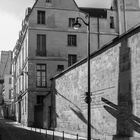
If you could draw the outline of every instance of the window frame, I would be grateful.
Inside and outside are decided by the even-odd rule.
[[[59,65],[61,64],[57,65],[57,71],[63,71],[64,69],[64,65]]]
[[[67,39],[67,45],[69,46],[76,47],[77,45],[77,35],[73,34],[68,34]]]
[[[12,97],[12,93],[10,89],[9,90],[9,98],[11,101]]]
[[[38,10],[37,13],[37,24],[40,24],[45,25],[46,23],[46,12],[42,10]]]
[[[68,27],[73,28],[74,26],[73,25],[75,22],[75,18],[69,18],[69,20]]]
[[[39,104],[43,104],[43,103],[45,96],[46,95],[37,95],[36,98],[36,104],[41,105]]]
[[[68,67],[74,64],[77,62],[77,54],[68,54]],[[74,59],[72,57],[75,57]],[[70,57],[71,57],[71,58]],[[76,59],[75,58],[76,58]],[[72,59],[73,59],[73,60]],[[75,59],[75,60],[74,59]],[[74,60],[74,61],[73,60]],[[76,60],[76,61],[75,61]]]
[[[37,42],[36,46],[37,44],[36,51],[36,56],[42,56],[42,57],[47,55],[46,50],[46,34],[37,34]]]
[[[115,16],[110,16],[110,27],[111,29],[115,29],[115,21],[113,20],[115,20],[114,17]]]
[[[39,88],[46,88],[47,86],[47,65],[45,64],[36,64],[36,87]],[[45,81],[43,81],[43,72],[45,75]],[[41,67],[44,66],[45,66],[45,67],[44,71]],[[38,67],[39,65],[40,67],[40,69],[38,69]],[[43,82],[45,82],[45,85],[43,85]],[[38,76],[38,72],[40,75],[41,76]],[[39,85],[38,83],[39,81]]]

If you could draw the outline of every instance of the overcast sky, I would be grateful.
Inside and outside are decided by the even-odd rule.
[[[21,28],[22,19],[24,19],[25,11],[27,7],[31,7],[33,5],[34,1],[35,0],[0,0],[0,51],[3,50],[7,50],[5,51],[12,50],[13,50],[14,47],[18,38],[19,30],[20,32]]]
[[[32,7],[35,1],[36,0],[0,0],[0,51],[3,50],[7,50],[5,51],[12,50],[13,50],[14,47],[18,38],[19,31],[21,30],[21,26],[22,20],[23,20],[25,15],[25,11],[27,7]],[[110,6],[110,1],[112,0],[75,0],[78,6],[83,7],[97,7],[99,8],[106,7]]]
[[[97,8],[110,8],[112,0],[75,0],[76,4],[77,2],[78,7],[84,7]]]

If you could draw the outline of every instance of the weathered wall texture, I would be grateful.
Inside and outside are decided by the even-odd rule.
[[[135,135],[140,137],[140,132],[139,130],[140,126],[138,122],[139,122],[140,118],[140,33],[138,34],[137,34],[133,36],[129,39],[129,47],[131,47],[131,51],[132,55],[131,54],[131,59],[132,75],[131,73],[132,77],[131,86],[132,87],[133,103],[133,121],[136,121],[137,124],[134,124],[134,125],[133,129],[135,130],[134,133]]]
[[[139,83],[140,79],[139,68],[140,70],[140,33],[138,33],[129,38],[128,41],[117,44],[117,45],[91,60],[91,96],[92,100],[91,105],[91,120],[92,126],[91,132],[93,136],[102,135],[115,135],[120,132],[123,132],[120,127],[122,125],[117,115],[118,112],[120,116],[122,115],[123,119],[127,121],[129,125],[128,127],[132,127],[134,132],[139,132],[137,128],[135,123],[131,123],[136,116],[140,117],[139,103],[140,103],[139,97],[140,85]],[[57,129],[74,132],[78,132],[86,135],[87,125],[87,105],[84,101],[85,96],[85,92],[87,92],[87,64],[85,63],[55,79],[55,85],[57,93],[56,96],[56,103],[57,125]],[[133,112],[126,112],[124,108],[126,104],[123,107],[122,97],[129,98],[133,99],[127,99],[123,102],[128,103],[132,100],[133,103],[128,108],[133,108]],[[131,82],[126,84],[125,83],[125,78],[129,75]],[[120,47],[130,47],[130,54],[125,51],[129,49],[120,49]],[[115,111],[107,107],[107,109],[104,105],[109,105],[117,110]],[[127,95],[123,96],[123,93],[127,94],[128,90],[131,92],[129,97]],[[126,87],[120,86],[121,83],[125,86],[130,86],[129,89]],[[126,65],[130,61],[132,66]],[[124,51],[122,54],[120,54],[120,51]],[[125,118],[130,115],[131,117]],[[128,60],[126,57],[128,54]],[[134,115],[130,114],[134,112]],[[110,101],[110,103],[105,101]],[[137,117],[137,122],[139,119]],[[108,112],[113,111],[110,113]]]
[[[97,133],[95,134],[102,133],[115,134],[115,129],[111,129],[116,127],[116,122],[114,118],[104,110],[103,106],[103,102],[101,101],[101,97],[103,97],[114,102],[115,103],[117,103],[117,97],[118,65],[119,45],[118,45],[99,56],[94,59],[91,60],[91,90],[92,94],[91,96],[92,100],[91,105],[92,111],[91,115],[92,117],[91,119],[93,126],[92,132]],[[87,119],[87,105],[84,101],[85,96],[84,95],[86,91],[87,93],[87,64],[84,64],[67,73],[63,76],[56,80],[56,88],[59,94],[57,94],[56,99],[56,109],[58,117],[57,122],[57,127],[64,128],[68,128],[70,131],[77,130],[84,132],[86,131],[86,123],[84,123]],[[64,96],[65,98],[61,97]]]

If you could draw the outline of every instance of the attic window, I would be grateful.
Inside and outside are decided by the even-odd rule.
[[[46,0],[46,3],[51,3],[51,0]]]

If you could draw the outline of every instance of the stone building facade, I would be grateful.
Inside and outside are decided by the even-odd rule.
[[[40,127],[51,128],[51,104],[50,90],[52,87],[50,80],[53,76],[63,70],[85,57],[87,53],[87,48],[85,47],[87,44],[87,31],[84,25],[80,30],[76,31],[73,28],[73,23],[76,17],[80,16],[86,19],[84,13],[80,12],[76,4],[73,0],[53,0],[49,1],[43,0],[37,0],[34,4],[32,8],[27,8],[25,18],[22,23],[22,29],[19,34],[19,37],[13,51],[12,76],[13,74],[13,92],[14,96],[15,110],[16,120],[21,123],[30,126],[35,126]],[[100,38],[100,45],[101,45],[104,44],[118,35],[118,31],[116,21],[116,12],[109,9],[104,11],[105,17],[99,19],[100,21],[100,30],[102,34]],[[94,28],[91,29],[91,42],[95,42],[91,47],[92,52],[98,49],[99,45],[97,45],[97,35],[99,38],[97,31],[94,30],[97,29],[97,21],[96,17],[93,17],[91,23]],[[108,24],[108,20],[111,13],[114,17],[113,21],[115,25],[112,30]],[[45,96],[49,101],[43,103]],[[102,9],[96,9],[97,13]]]
[[[15,102],[15,112],[16,120],[21,123],[30,126],[35,126],[40,127],[51,128],[53,124],[51,122],[52,115],[51,96],[50,91],[52,87],[50,80],[54,75],[58,74],[61,70],[65,69],[80,60],[86,57],[87,51],[87,33],[86,26],[83,25],[80,30],[76,31],[73,29],[72,24],[74,22],[75,18],[79,16],[86,20],[85,16],[79,9],[76,3],[72,0],[53,0],[49,1],[43,0],[36,0],[32,8],[27,8],[25,18],[22,23],[22,28],[19,34],[19,37],[15,46],[13,50],[13,61],[12,65],[14,104]],[[98,49],[106,43],[111,40],[118,36],[119,32],[118,26],[117,22],[119,18],[117,11],[114,4],[112,9],[94,9],[99,14],[101,10],[105,16],[98,17],[98,14],[91,18],[91,53]]]
[[[91,54],[91,61],[90,59],[91,67],[91,100],[91,133],[93,138],[106,139],[114,139],[121,138],[130,139],[130,137],[140,137],[139,124],[140,117],[139,102],[139,85],[140,75],[139,71],[140,67],[140,52],[139,48],[140,44],[140,25],[135,27],[119,37],[118,37],[108,44],[103,46],[100,50],[96,52]],[[52,99],[53,117],[54,128],[57,130],[65,131],[73,133],[78,133],[81,135],[86,136],[87,132],[87,103],[86,105],[85,100],[87,89],[87,63],[86,58],[70,68],[64,71],[52,79],[54,88],[52,92]]]
[[[0,56],[0,78],[2,82],[3,80],[2,84],[0,81],[0,103],[3,107],[4,112],[4,116],[2,117],[10,117],[12,114],[11,110],[12,106],[12,84],[11,86],[12,82],[11,84],[12,78],[12,51],[1,51]]]

